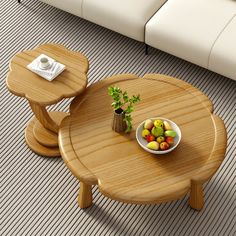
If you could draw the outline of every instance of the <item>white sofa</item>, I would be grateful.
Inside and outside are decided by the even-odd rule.
[[[41,0],[41,1],[71,13],[122,34],[139,41],[144,42],[149,45],[216,72],[232,79],[236,81],[236,0],[147,0],[63,0]]]
[[[236,80],[236,1],[232,0],[168,0],[165,4],[149,21],[146,26],[145,42],[149,45],[179,57],[196,64]]]
[[[92,22],[112,30],[129,37],[139,41],[144,42],[145,38],[145,25],[149,20],[157,11],[163,4],[167,0],[41,0],[41,1],[81,17]]]

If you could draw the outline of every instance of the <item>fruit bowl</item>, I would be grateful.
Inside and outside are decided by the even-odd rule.
[[[144,121],[137,127],[136,132],[136,137],[137,141],[142,148],[148,152],[154,154],[164,154],[168,153],[172,151],[177,147],[180,142],[181,138],[181,132],[177,124],[170,120],[162,117],[158,117],[154,118],[150,118]],[[163,125],[163,131],[164,133],[162,135],[155,134],[155,129],[154,131],[151,129],[158,126],[158,122],[162,121],[168,128],[168,130],[164,128],[165,126]],[[150,141],[147,136],[152,136],[156,137],[155,138],[154,142]],[[147,145],[150,145],[150,143],[154,144],[154,145],[153,149],[148,148]],[[164,135],[166,134],[170,134],[175,137],[169,138]],[[161,150],[160,147],[165,148],[165,144],[168,148],[165,150]],[[166,144],[166,141],[168,141],[171,140],[170,144]],[[150,134],[145,135],[145,131],[148,133],[148,129]],[[165,131],[173,131],[172,133],[170,132],[165,133],[167,132]],[[164,139],[164,142],[161,142],[161,139]],[[155,121],[157,121],[155,125],[157,126],[154,126]],[[155,136],[151,134],[154,132]],[[159,150],[153,150],[157,148]],[[157,130],[158,132],[158,127]]]

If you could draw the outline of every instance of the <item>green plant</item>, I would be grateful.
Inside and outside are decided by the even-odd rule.
[[[108,93],[113,99],[113,101],[111,105],[114,108],[115,112],[119,113],[124,112],[125,116],[124,121],[126,122],[127,128],[125,132],[127,133],[131,131],[132,127],[132,119],[131,114],[134,110],[134,108],[133,104],[134,104],[140,101],[140,95],[134,95],[131,97],[129,97],[127,91],[125,91],[123,92],[119,87],[115,86],[110,86],[112,87],[108,87]]]

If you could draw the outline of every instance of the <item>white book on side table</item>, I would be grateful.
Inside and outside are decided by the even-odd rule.
[[[47,56],[43,54],[42,54],[34,60],[28,65],[27,66],[28,69],[37,74],[43,78],[49,81],[51,81],[55,78],[65,70],[65,65],[62,64]],[[40,67],[40,59],[43,58],[47,58],[49,63],[49,68],[44,69]]]

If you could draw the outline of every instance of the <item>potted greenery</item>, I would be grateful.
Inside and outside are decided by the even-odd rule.
[[[131,97],[129,97],[127,91],[123,92],[119,87],[115,86],[110,86],[112,87],[108,87],[108,94],[112,97],[113,101],[111,105],[114,109],[114,116],[112,125],[112,129],[117,132],[121,132],[126,131],[124,132],[129,133],[132,129],[132,119],[131,114],[134,110],[134,104],[140,101],[140,95],[134,95]]]

